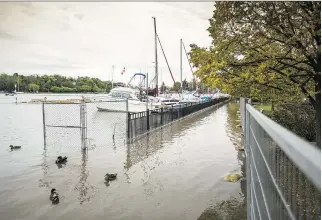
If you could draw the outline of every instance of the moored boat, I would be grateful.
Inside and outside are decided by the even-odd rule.
[[[129,88],[121,87],[117,87],[112,89],[108,95],[98,101],[97,106],[98,111],[113,112],[142,112],[147,110],[147,108],[153,111],[154,107],[151,102],[149,103],[143,102],[138,99],[138,92],[133,89]],[[127,110],[126,103],[127,99],[128,101],[128,108]]]

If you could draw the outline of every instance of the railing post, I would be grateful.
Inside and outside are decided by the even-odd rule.
[[[174,112],[173,109],[173,105],[171,105],[171,122],[173,121],[174,115],[173,117]]]
[[[147,109],[146,114],[147,112],[146,116],[147,114],[146,118],[147,116],[147,131],[151,130],[150,129],[149,120],[149,109]]]
[[[245,123],[244,124],[244,139],[245,137],[244,144],[245,145],[244,147],[246,151],[246,169],[247,189],[247,220],[251,220],[251,212],[254,207],[251,206],[252,202],[251,199],[252,195],[251,194],[251,174],[252,176],[251,169],[252,164],[251,166],[250,145],[250,115],[247,111],[246,107],[246,103],[244,102],[245,108],[243,105],[243,108],[245,112],[243,112],[245,118],[244,119]]]
[[[130,133],[131,125],[131,113],[129,112],[127,112],[127,124],[126,122],[127,126],[126,128],[127,132],[127,143],[130,143],[131,139],[131,134],[130,136],[131,132]]]
[[[246,118],[246,106],[247,102],[245,101],[248,99],[244,98],[240,98],[240,110],[241,120],[243,133],[245,134]]]
[[[131,118],[130,118],[131,116],[129,111],[128,100],[127,98],[126,100],[126,127],[127,139],[127,143],[130,143],[130,122]]]
[[[162,106],[161,111],[161,125],[163,125],[164,121],[163,123],[164,117],[163,112],[164,114],[163,108]]]

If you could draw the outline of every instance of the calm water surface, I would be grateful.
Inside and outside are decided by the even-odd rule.
[[[230,103],[215,110],[211,110],[195,115],[141,139],[130,145],[125,144],[125,114],[97,112],[95,104],[87,104],[88,124],[88,149],[85,153],[80,150],[80,129],[46,127],[46,146],[44,142],[41,104],[11,104],[15,97],[6,97],[0,94],[0,138],[0,184],[0,209],[1,219],[109,219],[113,220],[146,219],[243,219],[245,212],[243,180],[236,183],[224,182],[223,177],[229,173],[242,173],[244,156],[233,148],[241,142],[240,129],[236,127],[236,112],[239,105]],[[79,105],[47,105],[45,108],[47,125],[79,125]],[[50,188],[56,188],[61,196],[59,205],[52,205],[49,199]],[[104,185],[104,176],[106,172],[118,173],[118,179],[108,185]],[[60,169],[54,162],[58,155],[68,156],[68,164]],[[22,145],[22,150],[10,151],[8,145]],[[42,97],[25,94],[24,99],[37,98]],[[115,140],[111,139],[115,132]]]

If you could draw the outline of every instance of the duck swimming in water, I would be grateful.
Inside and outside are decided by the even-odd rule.
[[[56,162],[58,164],[66,163],[67,161],[67,157],[65,156],[66,157],[58,156]]]
[[[10,146],[11,150],[16,149],[21,149],[21,146],[16,146],[10,145],[9,148]]]
[[[107,181],[111,181],[116,179],[117,178],[117,174],[111,174],[107,173],[105,176],[105,180]]]
[[[59,202],[59,196],[55,188],[54,188],[51,190],[50,199],[51,200],[53,204],[58,204]]]

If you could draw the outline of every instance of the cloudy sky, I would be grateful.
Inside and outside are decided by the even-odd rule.
[[[187,50],[191,50],[188,44],[195,43],[201,46],[209,46],[211,41],[206,30],[209,25],[208,19],[211,18],[215,3],[208,2],[188,3],[179,2],[121,3],[99,2],[77,2],[73,3],[61,2],[14,3],[8,3],[0,2],[0,72],[12,74],[16,72],[23,74],[52,74],[56,73],[73,77],[80,76],[98,77],[103,80],[111,80],[112,66],[115,65],[114,80],[126,82],[136,72],[149,72],[151,77],[154,73],[154,30],[152,16],[156,17],[157,25],[157,31],[176,81],[180,81],[180,38],[182,38]],[[172,81],[160,48],[158,46],[159,65],[162,72],[162,81],[169,85]],[[183,77],[191,80],[192,76],[187,59],[183,53]],[[125,74],[121,75],[123,67],[127,68]]]

